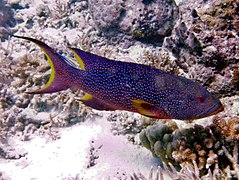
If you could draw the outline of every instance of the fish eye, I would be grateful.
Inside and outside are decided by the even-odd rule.
[[[206,100],[205,99],[203,96],[198,96],[197,99],[199,101],[202,103]]]

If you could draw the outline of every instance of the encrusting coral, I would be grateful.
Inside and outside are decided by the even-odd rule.
[[[217,89],[218,94],[222,95],[225,94],[230,95],[237,94],[238,88],[238,84],[236,80],[237,68],[238,70],[239,52],[238,44],[239,38],[239,17],[238,13],[239,9],[239,4],[238,0],[221,0],[215,2],[210,6],[206,9],[197,10],[198,18],[196,21],[197,23],[201,24],[202,29],[198,36],[204,45],[205,49],[204,50],[205,52],[199,62],[204,64],[208,67],[213,67],[219,74],[215,78],[215,83],[212,83],[211,86],[213,90]]]
[[[239,38],[238,31],[239,33],[239,18],[238,14],[239,4],[238,0],[214,0],[210,1],[198,0],[196,4],[194,0],[186,0],[179,3],[179,8],[181,15],[180,19],[176,24],[170,36],[166,37],[162,47],[168,48],[177,58],[177,65],[193,79],[198,80],[197,77],[192,74],[198,74],[201,76],[199,80],[205,85],[209,87],[212,91],[221,97],[230,96],[237,94],[238,88],[237,81],[235,77],[238,68],[239,52],[238,44]],[[204,72],[213,72],[209,74]],[[192,67],[196,65],[196,68]]]
[[[148,48],[148,49],[144,51],[142,56],[141,58],[144,63],[150,66],[164,71],[171,72],[177,75],[179,74],[179,70],[176,61],[176,57],[174,60],[173,56],[170,51],[164,48],[158,48],[155,50]]]
[[[184,165],[188,163],[191,164],[196,163],[196,165],[199,170],[201,177],[206,175],[210,172],[212,173],[217,170],[221,171],[220,174],[221,177],[228,175],[228,167],[230,170],[230,176],[238,178],[238,173],[234,174],[238,169],[238,152],[234,152],[238,150],[239,132],[239,118],[233,118],[226,122],[221,118],[215,117],[213,121],[214,123],[205,127],[196,124],[190,128],[179,128],[175,122],[167,121],[158,121],[154,126],[149,126],[144,130],[140,134],[140,138],[141,142],[145,147],[151,151],[154,156],[158,157],[167,164],[171,163],[171,164],[177,168]],[[233,153],[233,156],[229,155]]]

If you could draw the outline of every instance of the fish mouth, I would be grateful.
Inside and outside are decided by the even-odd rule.
[[[217,104],[213,106],[212,107],[207,109],[208,110],[201,112],[203,113],[198,114],[197,118],[199,118],[208,117],[216,114],[223,111],[224,109],[223,105],[220,103],[218,104]]]
[[[214,115],[218,113],[223,111],[224,109],[223,105],[221,105],[217,108],[216,109],[216,110],[209,114],[209,116]],[[209,108],[212,109],[214,108]],[[209,109],[209,111],[210,111],[210,110]]]

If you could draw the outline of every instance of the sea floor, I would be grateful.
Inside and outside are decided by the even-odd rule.
[[[77,63],[68,47],[79,48],[110,59],[139,63],[148,65],[198,81],[202,84],[209,84],[208,90],[221,94],[221,100],[225,108],[219,117],[226,121],[239,116],[239,101],[238,90],[233,89],[231,81],[238,84],[238,71],[234,71],[232,67],[238,68],[238,60],[232,63],[230,59],[225,63],[223,58],[215,58],[210,62],[210,58],[215,52],[228,51],[225,57],[231,55],[239,58],[230,51],[234,48],[237,53],[239,47],[232,44],[238,42],[236,33],[228,31],[228,39],[224,39],[225,33],[200,29],[207,26],[193,23],[201,20],[201,16],[211,21],[215,17],[200,15],[207,9],[215,8],[210,1],[197,0],[197,4],[191,0],[185,1],[179,0],[175,1],[179,6],[180,17],[175,25],[171,35],[165,39],[169,40],[169,47],[143,42],[123,34],[107,37],[100,31],[90,9],[90,1],[84,0],[75,1],[71,0],[35,0],[31,1],[25,0],[0,0],[0,179],[9,180],[54,180],[63,179],[67,180],[80,179],[88,180],[109,179],[147,179],[152,172],[157,172],[157,167],[162,165],[161,161],[153,156],[151,152],[140,144],[139,134],[143,127],[139,124],[146,119],[142,116],[137,114],[119,111],[115,112],[104,112],[94,111],[75,100],[82,97],[83,93],[75,90],[68,90],[57,93],[42,95],[31,95],[24,93],[42,87],[48,82],[51,70],[41,50],[34,43],[8,36],[12,34],[35,38],[42,41],[52,47],[64,56]],[[207,44],[202,52],[206,58],[199,57],[196,53],[198,42],[206,39],[211,40],[212,45]],[[194,122],[202,125],[211,124],[212,117]],[[163,171],[165,180],[171,178]],[[178,57],[172,54],[171,50],[176,50]],[[104,21],[114,22],[108,17]],[[108,1],[112,3],[117,5],[118,1]],[[226,66],[222,70],[220,63]],[[193,126],[190,122],[187,126]],[[103,20],[101,25],[105,25]],[[184,42],[180,41],[185,38]],[[222,61],[214,61],[218,59]]]
[[[19,153],[19,158],[13,159],[0,159],[0,171],[3,179],[23,179],[37,179],[41,180],[52,179],[128,179],[135,174],[142,173],[140,174],[149,175],[151,168],[156,168],[160,163],[159,159],[154,158],[148,150],[138,145],[134,145],[125,138],[125,136],[116,136],[111,133],[110,128],[110,124],[103,118],[96,118],[95,120],[77,124],[73,126],[57,129],[58,133],[58,137],[52,137],[48,136],[44,137],[40,137],[36,136],[29,141],[22,141],[19,139],[9,139],[10,142],[14,143],[15,152]]]

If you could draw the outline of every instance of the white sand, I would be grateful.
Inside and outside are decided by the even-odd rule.
[[[159,163],[157,159],[153,158],[150,152],[141,146],[131,144],[124,136],[113,136],[111,132],[109,123],[103,118],[98,118],[95,122],[90,121],[70,127],[61,129],[61,135],[60,139],[52,140],[36,137],[30,141],[23,142],[15,139],[16,143],[16,149],[24,149],[26,155],[20,159],[14,160],[0,160],[0,172],[4,172],[5,179],[22,179],[26,180],[35,179],[40,179],[44,180],[49,179],[68,179],[72,178],[95,179],[113,179],[117,177],[129,177],[133,172],[138,173],[140,172],[145,175],[148,175],[152,165],[156,168]],[[90,154],[90,147],[97,149],[96,155],[100,157],[95,160],[96,164],[88,169]]]

